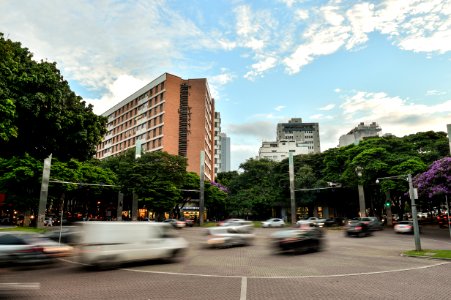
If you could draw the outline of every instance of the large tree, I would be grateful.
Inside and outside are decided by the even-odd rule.
[[[106,131],[106,118],[95,115],[91,105],[86,106],[85,102],[71,90],[69,84],[64,79],[54,63],[44,61],[38,62],[34,61],[32,53],[18,42],[14,42],[4,38],[0,32],[0,157],[11,157],[27,153],[36,158],[41,159],[52,154],[62,160],[73,158],[80,160],[90,159],[95,153],[95,148]]]

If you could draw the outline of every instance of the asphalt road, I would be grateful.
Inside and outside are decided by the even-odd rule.
[[[119,269],[106,271],[87,271],[76,264],[75,258],[60,261],[53,265],[36,267],[13,272],[5,270],[0,271],[1,281],[26,283],[35,288],[4,294],[5,298],[14,299],[216,299],[258,300],[266,299],[451,299],[451,261],[404,257],[400,256],[401,251],[415,249],[414,239],[412,235],[399,235],[388,229],[376,233],[372,236],[363,238],[346,238],[341,230],[327,230],[325,247],[321,252],[296,255],[277,255],[270,249],[268,238],[270,234],[279,229],[256,229],[257,238],[253,246],[222,249],[207,249],[201,246],[205,239],[204,228],[184,228],[178,232],[190,242],[190,248],[185,258],[180,263],[166,263],[159,261],[125,266]],[[424,226],[421,238],[422,249],[451,249],[451,240],[447,229],[439,229],[435,226]]]

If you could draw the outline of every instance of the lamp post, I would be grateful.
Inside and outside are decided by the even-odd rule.
[[[409,184],[409,195],[411,202],[412,218],[413,222],[414,232],[415,250],[417,251],[421,251],[421,245],[419,231],[418,220],[416,204],[415,202],[416,194],[412,181],[412,176],[413,175],[410,174],[406,175],[402,175],[386,177],[378,178],[376,179],[376,183],[379,183],[380,180],[385,179],[405,179],[407,175],[407,180]]]
[[[360,217],[366,217],[365,199],[364,195],[364,191],[363,186],[360,182],[360,178],[362,177],[363,173],[363,169],[361,166],[357,166],[355,169],[355,171],[357,175],[359,178],[358,187],[359,199],[359,203]]]

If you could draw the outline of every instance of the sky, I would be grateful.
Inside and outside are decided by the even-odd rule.
[[[285,123],[292,118],[302,118],[304,123],[318,122],[320,130],[321,151],[338,146],[339,136],[346,134],[361,122],[376,122],[382,129],[381,134],[390,133],[400,137],[429,130],[446,132],[446,124],[451,124],[451,0],[384,0],[378,1],[262,0],[256,1],[226,0],[131,0],[127,1],[111,0],[0,0],[0,31],[9,39],[20,42],[32,52],[34,59],[55,62],[74,92],[94,106],[94,113],[101,114],[166,71],[182,78],[206,78],[222,120],[221,129],[231,140],[231,169],[237,170],[240,164],[257,156],[263,141],[275,141],[277,123]]]

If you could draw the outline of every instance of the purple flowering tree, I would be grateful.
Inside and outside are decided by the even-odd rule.
[[[422,197],[432,198],[439,195],[451,195],[451,157],[446,157],[432,163],[432,164],[426,172],[417,175],[413,180],[414,184],[418,189],[419,195]]]

